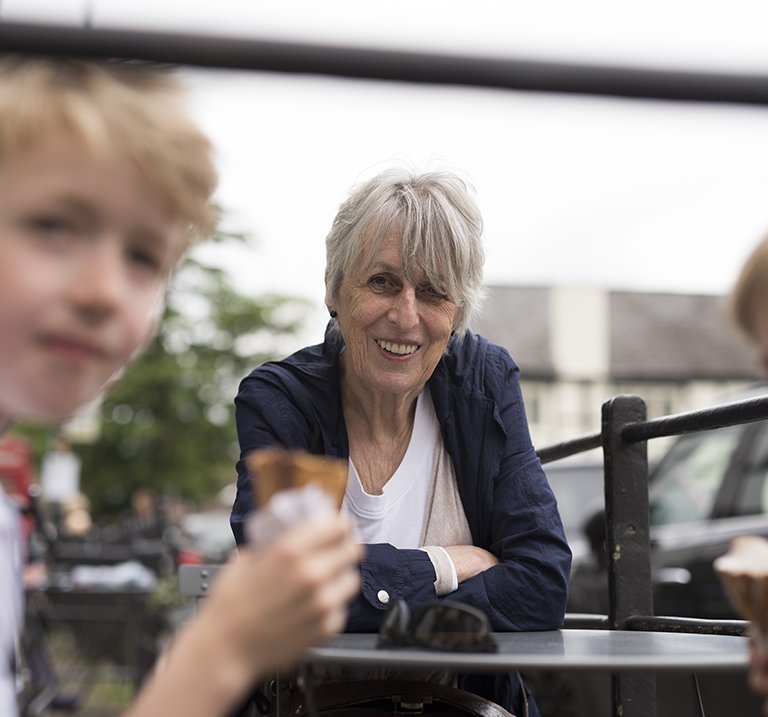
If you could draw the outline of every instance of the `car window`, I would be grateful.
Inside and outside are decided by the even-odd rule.
[[[650,525],[663,525],[705,520],[710,517],[719,490],[743,430],[744,426],[734,426],[685,436],[677,441],[653,477],[650,501]]]
[[[556,497],[561,518],[569,542],[584,538],[583,529],[585,521],[603,506],[601,502],[594,506],[595,501],[601,501],[604,494],[604,471],[602,463],[598,464],[578,464],[574,465],[550,464],[544,466],[548,481]]]
[[[740,474],[731,512],[736,516],[762,514],[768,512],[768,460],[768,422],[763,422],[749,449],[745,458],[743,470]]]

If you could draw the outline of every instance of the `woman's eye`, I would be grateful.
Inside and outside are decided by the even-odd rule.
[[[447,298],[444,292],[432,286],[427,286],[422,288],[422,293],[432,300],[441,300]]]
[[[374,276],[370,281],[371,285],[376,288],[386,288],[389,282],[386,277],[380,276]]]

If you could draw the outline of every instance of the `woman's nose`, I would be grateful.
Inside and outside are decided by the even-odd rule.
[[[415,327],[419,322],[418,308],[415,287],[406,285],[399,291],[389,312],[388,318],[399,327],[405,329],[409,329]]]

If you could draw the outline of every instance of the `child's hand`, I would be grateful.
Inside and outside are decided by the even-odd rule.
[[[360,548],[353,543],[351,523],[346,517],[334,516],[305,521],[296,527],[288,529],[266,548],[257,549],[243,548],[235,561],[219,574],[203,618],[215,623],[220,637],[225,629],[232,646],[255,674],[291,665],[300,657],[306,647],[322,642],[343,629],[346,619],[347,602],[360,590],[359,570]]]
[[[231,713],[246,696],[257,680],[297,661],[307,647],[330,638],[344,627],[348,602],[360,589],[360,547],[353,543],[351,524],[347,518],[336,515],[307,521],[286,530],[267,547],[258,549],[246,548],[218,574],[209,598],[205,601],[196,618],[179,633],[166,658],[164,669],[149,680],[125,717],[142,717],[159,714],[189,717],[223,717]]]

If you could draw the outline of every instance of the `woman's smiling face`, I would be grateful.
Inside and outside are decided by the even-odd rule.
[[[431,286],[426,279],[412,283],[405,277],[397,237],[390,234],[373,262],[362,260],[359,265],[366,268],[363,274],[359,269],[343,279],[335,301],[329,307],[337,312],[339,325],[346,347],[342,357],[345,380],[361,384],[374,392],[418,395],[432,374],[444,351],[453,330],[458,310],[456,305],[447,299],[439,287]]]

